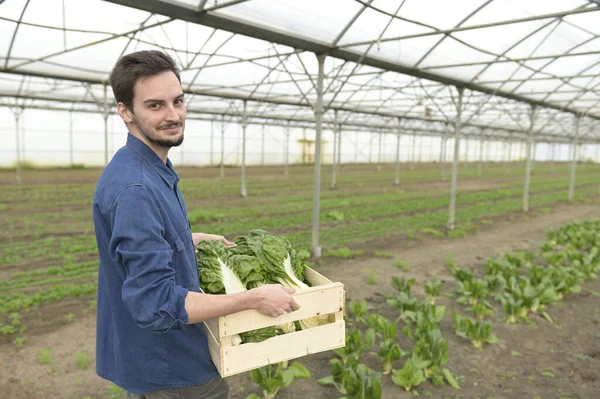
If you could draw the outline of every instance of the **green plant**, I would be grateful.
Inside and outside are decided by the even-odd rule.
[[[77,365],[81,370],[87,370],[89,367],[90,356],[86,353],[82,352],[77,352],[74,354],[74,358]]]
[[[43,349],[38,352],[38,357],[39,363],[43,365],[48,364],[53,364],[56,362],[55,361],[51,356],[52,349]]]
[[[203,208],[195,209],[188,213],[188,218],[192,224],[199,222],[208,222],[218,220],[225,218],[225,215],[220,211]]]
[[[398,370],[392,370],[393,375],[392,380],[395,384],[405,388],[406,391],[410,391],[410,390],[418,385],[425,380],[425,378],[422,370],[416,367],[411,359],[407,359],[402,369]]]
[[[430,280],[426,281],[425,286],[425,291],[428,300],[431,305],[435,305],[435,298],[441,295],[442,286],[442,282],[436,275]]]
[[[359,256],[364,254],[364,250],[351,250],[350,248],[346,247],[343,247],[335,249],[331,249],[326,252],[326,256],[335,257],[346,259],[355,258],[353,257]]]
[[[584,354],[572,354],[572,357],[579,360],[584,361],[588,359],[590,359],[590,357]]]
[[[550,370],[544,370],[541,374],[542,376],[552,378],[555,376],[554,373]]]
[[[455,268],[456,268],[457,264],[456,262],[454,253],[450,253],[448,257],[445,262],[445,267],[451,271]]]
[[[404,278],[406,277],[399,278],[396,276],[392,276],[391,283],[392,287],[398,292],[403,292],[410,296],[410,292],[412,285],[417,281],[413,278],[409,279]]]
[[[333,351],[340,359],[341,364],[351,363],[353,359],[357,360],[362,352],[371,349],[376,340],[375,330],[372,328],[368,328],[363,334],[359,329],[355,329],[346,334],[344,347],[334,349]]]
[[[365,364],[359,363],[355,357],[349,363],[341,364],[338,359],[331,359],[332,368],[331,375],[327,377],[319,379],[318,382],[321,385],[333,385],[345,398],[352,399],[381,399],[381,374],[370,369]]]
[[[391,258],[394,256],[392,252],[386,251],[375,250],[374,249],[373,254],[375,257],[384,258]]]
[[[437,238],[441,238],[444,237],[444,233],[441,232],[433,228],[424,228],[420,230],[421,233],[426,234],[430,234]]]
[[[368,303],[364,300],[358,301],[354,301],[350,300],[348,304],[349,313],[352,317],[353,323],[364,322],[364,317],[368,311]]]
[[[21,337],[16,337],[14,341],[12,342],[16,345],[17,349],[22,349],[24,345],[25,338]]]
[[[376,275],[374,270],[372,269],[365,269],[363,270],[367,275],[367,284],[373,285],[377,283],[376,279]]]
[[[73,321],[76,316],[74,313],[69,313],[65,315],[64,318],[66,322],[70,322]]]
[[[482,349],[483,343],[493,344],[498,342],[498,338],[493,334],[491,332],[491,325],[489,321],[484,322],[482,321],[474,321],[468,317],[462,317],[453,311],[452,316],[456,331],[456,335],[462,337],[471,341],[472,345],[478,349]]]
[[[329,219],[337,221],[344,221],[344,214],[342,211],[338,210],[334,210],[327,213],[326,216]]]
[[[395,267],[396,267],[406,272],[409,272],[411,269],[410,265],[405,261],[401,259],[397,258],[395,261]]]
[[[400,347],[395,341],[397,330],[397,323],[389,320],[380,315],[370,314],[365,321],[369,328],[375,331],[380,338],[380,348],[377,355],[382,365],[382,371],[385,376],[390,373],[393,367],[394,362],[407,354]]]
[[[113,399],[123,399],[127,397],[127,395],[126,391],[118,386],[113,384],[108,386],[104,394],[105,397],[109,397]]]
[[[281,388],[287,387],[296,379],[300,378],[307,379],[311,377],[310,372],[300,363],[296,361],[289,365],[288,362],[282,362],[275,365],[270,365],[250,371],[250,377],[252,381],[260,386],[263,391],[263,397],[253,394],[249,395],[246,399],[271,399],[275,397]]]

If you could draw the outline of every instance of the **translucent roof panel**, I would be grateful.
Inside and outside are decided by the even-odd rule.
[[[97,110],[104,109],[104,88],[114,63],[121,55],[144,49],[164,50],[179,64],[190,110],[197,113],[240,117],[242,101],[248,101],[250,118],[314,118],[313,112],[317,99],[318,64],[316,54],[327,54],[324,66],[324,92],[325,120],[331,120],[334,111],[349,113],[344,121],[380,122],[382,128],[393,128],[399,118],[444,126],[457,118],[457,87],[464,88],[464,128],[476,132],[483,127],[498,132],[508,129],[513,135],[526,133],[532,104],[545,111],[539,123],[548,134],[571,135],[569,129],[554,129],[558,115],[579,114],[600,119],[600,4],[587,0],[464,0],[456,3],[443,0],[312,0],[297,2],[277,0],[53,0],[38,1],[8,0],[0,3],[0,95],[34,103],[47,104],[54,99],[67,106],[80,102]]]

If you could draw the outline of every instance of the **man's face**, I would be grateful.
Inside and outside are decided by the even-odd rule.
[[[174,73],[169,70],[160,74],[140,79],[135,83],[134,88],[133,111],[128,112],[132,125],[132,129],[137,129],[149,142],[159,147],[168,148],[179,146],[183,142],[185,125],[186,109],[181,85]]]

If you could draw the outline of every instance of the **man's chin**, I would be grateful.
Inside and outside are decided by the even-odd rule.
[[[167,148],[175,147],[179,147],[183,141],[183,131],[175,136],[169,137],[155,137],[157,136],[151,137],[145,133],[145,135],[149,142],[160,147]]]
[[[148,137],[148,140],[152,143],[161,147],[168,148],[176,147],[180,146],[183,142],[184,138],[184,134],[182,132],[180,135],[176,137],[164,138],[157,139]]]

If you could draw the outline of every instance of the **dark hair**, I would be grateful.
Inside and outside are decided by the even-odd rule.
[[[117,102],[122,102],[129,110],[133,111],[134,86],[139,79],[159,74],[166,71],[172,71],[181,83],[180,72],[174,60],[168,55],[160,51],[154,50],[149,51],[140,51],[126,55],[120,58],[115,65],[110,75],[109,79],[115,98]]]

